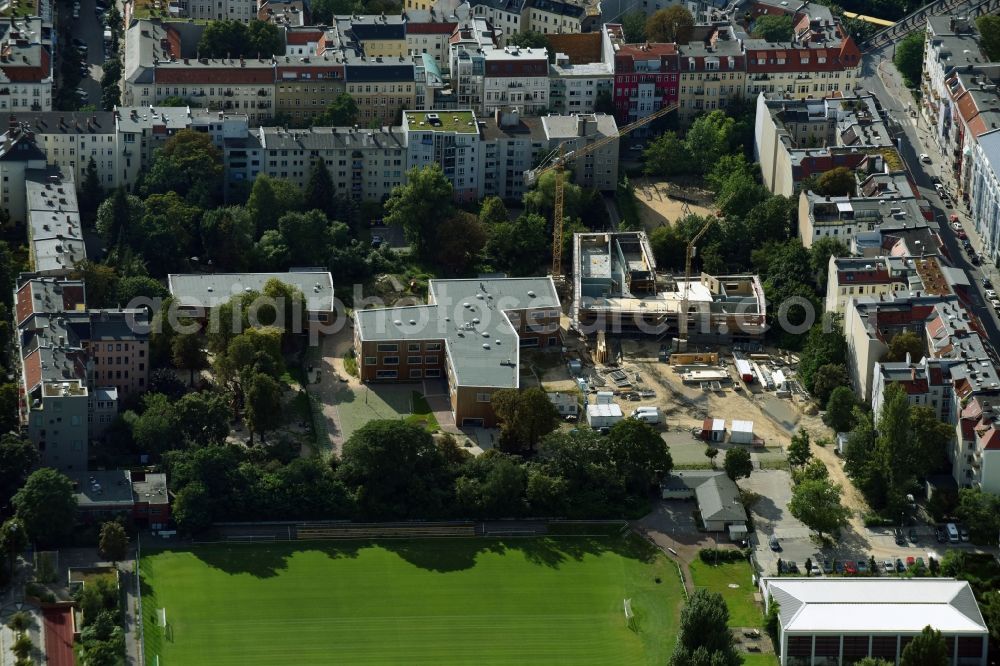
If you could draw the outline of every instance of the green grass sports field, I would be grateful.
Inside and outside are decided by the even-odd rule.
[[[326,542],[212,546],[144,553],[141,563],[146,664],[150,666],[364,664],[548,664],[663,664],[673,647],[683,594],[675,565],[639,539],[628,537],[559,537],[516,539],[454,539],[365,542]],[[623,598],[630,596],[637,622],[634,631],[625,625]]]

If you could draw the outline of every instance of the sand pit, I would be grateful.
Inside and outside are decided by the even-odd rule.
[[[666,222],[671,223],[688,214],[707,215],[715,214],[713,209],[694,202],[708,203],[708,193],[700,191],[691,191],[670,184],[666,181],[642,178],[634,181],[640,219],[646,231],[649,232]],[[683,196],[687,201],[672,197],[668,192]]]

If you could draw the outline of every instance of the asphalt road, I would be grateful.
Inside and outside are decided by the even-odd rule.
[[[105,60],[104,55],[103,37],[104,25],[95,15],[95,0],[79,0],[81,5],[79,18],[73,18],[71,7],[57,6],[55,11],[58,12],[57,19],[60,23],[69,22],[72,37],[84,40],[88,47],[87,59],[88,69],[88,76],[84,77],[78,86],[87,93],[88,99],[81,105],[92,104],[101,110],[101,89],[100,80],[103,74],[102,66]]]
[[[916,110],[916,103],[903,85],[890,59],[891,46],[866,57],[862,63],[861,87],[876,94],[888,116],[896,121],[895,126],[902,130],[898,148],[910,171],[911,175],[921,194],[931,205],[935,214],[937,228],[950,264],[966,272],[970,283],[971,313],[979,319],[994,349],[1000,348],[1000,321],[985,296],[981,280],[985,275],[992,280],[995,286],[1000,285],[1000,275],[995,266],[973,266],[948,220],[951,215],[957,215],[975,250],[981,254],[982,243],[976,233],[962,201],[953,201],[952,207],[947,206],[934,190],[932,176],[940,177],[947,191],[954,193],[956,189],[937,145],[933,140],[925,121],[918,112],[916,119],[909,114],[910,104]],[[931,155],[931,164],[922,163],[918,156],[923,153]]]

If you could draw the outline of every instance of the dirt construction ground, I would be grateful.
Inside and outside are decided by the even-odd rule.
[[[665,223],[673,223],[689,213],[701,215],[710,215],[715,211],[708,207],[710,200],[707,193],[687,188],[683,189],[663,181],[645,178],[635,180],[635,191],[640,218],[646,231],[649,232]],[[672,197],[667,192],[675,192],[690,200],[685,209],[685,201]]]

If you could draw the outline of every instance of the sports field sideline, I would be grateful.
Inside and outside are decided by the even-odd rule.
[[[630,535],[615,537],[547,537],[520,539],[455,539],[370,542],[300,542],[245,545],[218,545],[145,553],[141,561],[146,664],[159,666],[327,664],[664,664],[673,646],[683,594],[675,565],[639,539]],[[622,600],[630,597],[636,618],[635,631],[626,626]]]

